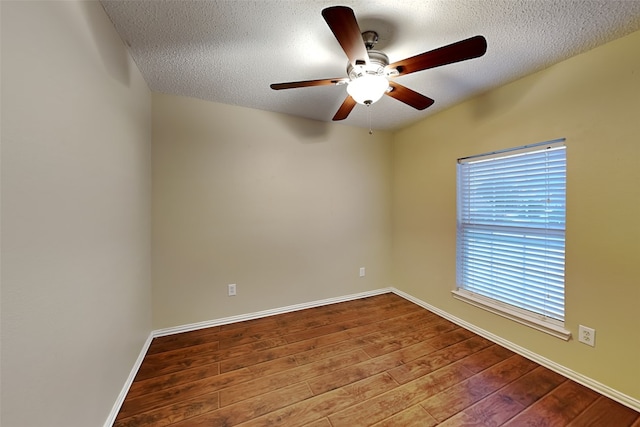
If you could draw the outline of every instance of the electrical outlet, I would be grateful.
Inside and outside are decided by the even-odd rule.
[[[228,287],[228,296],[235,296],[236,294],[236,284],[229,284]]]
[[[581,325],[579,325],[579,329],[578,338],[579,342],[589,345],[593,347],[595,346],[595,329],[591,328]]]
[[[359,275],[360,277],[364,277],[365,275],[365,267],[360,267],[359,271]]]

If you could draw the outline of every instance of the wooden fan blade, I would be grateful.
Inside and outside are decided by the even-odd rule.
[[[479,35],[468,39],[464,40],[427,52],[399,61],[393,63],[387,66],[388,69],[398,69],[399,75],[403,75],[436,67],[482,56],[486,52],[487,44],[485,37]]]
[[[336,85],[342,82],[346,83],[350,80],[347,78],[336,78],[334,79],[327,79],[313,80],[292,82],[271,84],[270,87],[275,90],[276,90],[305,87],[319,86],[332,85]]]
[[[400,101],[418,110],[422,110],[430,106],[436,101],[395,82],[390,81],[389,86],[393,89],[385,94]]]
[[[351,8],[344,6],[336,6],[325,8],[322,12],[323,17],[344,51],[352,66],[359,64],[364,64],[369,62],[369,58],[367,50],[363,40],[362,35],[353,11]]]
[[[337,121],[346,119],[355,106],[356,102],[349,94],[334,116],[332,120]]]

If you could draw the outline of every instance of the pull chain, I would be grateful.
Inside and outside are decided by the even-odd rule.
[[[373,135],[372,127],[371,110],[371,104],[368,104],[367,106],[369,122],[369,135]]]

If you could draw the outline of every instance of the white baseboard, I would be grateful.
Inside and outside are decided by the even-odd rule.
[[[125,383],[103,426],[104,427],[112,427],[128,392],[143,361],[149,348],[153,338],[153,332],[151,332],[147,338]]]
[[[535,362],[620,403],[630,408],[640,412],[640,401],[615,390],[605,385],[528,350],[439,309],[411,295],[392,287],[388,287],[360,293],[309,302],[251,313],[173,327],[155,330],[151,332],[140,353],[123,388],[106,421],[104,427],[112,426],[146,354],[153,338],[238,322],[255,319],[322,306],[359,299],[391,292],[420,306],[452,322]]]
[[[437,308],[423,301],[395,288],[391,287],[391,292],[408,300],[458,325],[537,363],[570,379],[618,402],[632,409],[640,412],[640,400],[633,398],[588,377],[550,360],[502,338]]]

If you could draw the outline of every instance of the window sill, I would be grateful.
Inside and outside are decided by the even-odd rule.
[[[488,311],[501,316],[567,341],[571,338],[571,332],[560,326],[541,319],[532,315],[525,314],[517,310],[493,301],[489,299],[460,289],[452,290],[453,297],[457,299]]]

